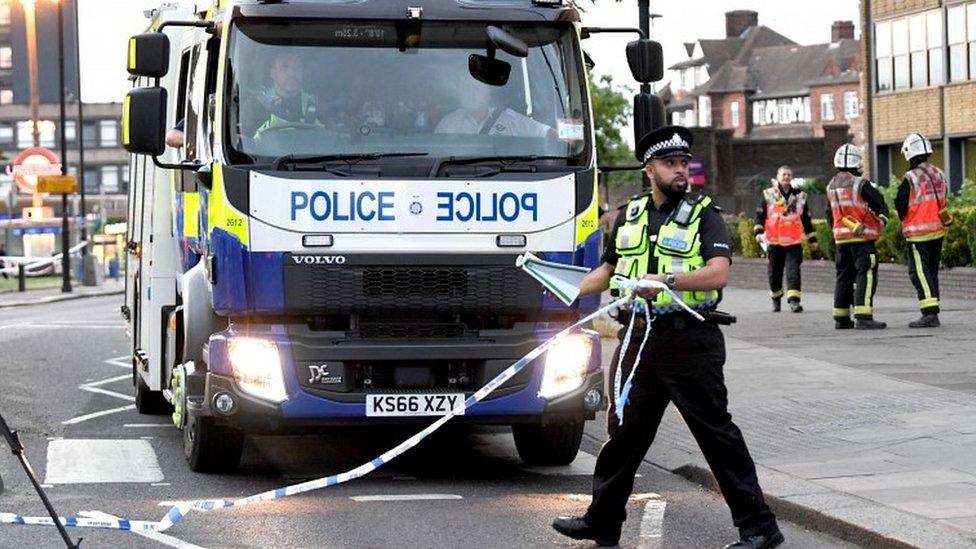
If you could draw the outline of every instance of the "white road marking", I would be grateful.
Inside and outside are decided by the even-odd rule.
[[[128,355],[124,355],[117,357],[111,358],[104,361],[105,363],[123,368],[130,369],[132,368],[131,357]]]
[[[101,394],[131,402],[135,402],[135,397],[133,396],[120,393],[113,391],[87,385],[82,385],[78,388],[87,392]]]
[[[204,549],[203,547],[187,542],[163,533],[153,532],[137,532],[133,531],[132,533],[158,542],[167,546],[179,549]],[[98,519],[116,520],[120,518],[106,513],[95,511],[79,512],[80,516]]]
[[[648,549],[660,546],[661,539],[663,535],[664,525],[664,518],[666,510],[666,502],[656,494],[650,494],[658,499],[651,499],[645,504],[640,524],[640,531],[639,535],[640,539],[639,547]]]
[[[111,378],[105,379],[95,382],[84,383],[84,386],[90,387],[94,387],[108,384],[123,380],[131,380],[131,374],[123,374],[125,375],[116,376]]]
[[[46,483],[53,484],[110,483],[147,483],[162,482],[164,478],[155,453],[149,441],[139,440],[68,439],[49,443],[47,452]]]
[[[458,500],[464,499],[461,495],[447,494],[405,494],[401,495],[378,495],[356,496],[351,497],[352,500],[358,502],[391,502],[414,501]]]
[[[160,482],[158,483],[152,483],[151,486],[158,487],[171,486],[171,483],[167,482]]]
[[[126,428],[163,428],[174,427],[174,423],[135,423],[133,424],[124,424],[123,427]]]
[[[115,408],[101,411],[76,417],[62,422],[63,425],[72,425],[100,417],[117,413],[129,410],[135,410],[135,404]]]

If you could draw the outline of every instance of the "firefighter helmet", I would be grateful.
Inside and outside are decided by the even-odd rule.
[[[860,169],[862,164],[862,158],[860,150],[852,144],[847,143],[837,149],[834,158],[834,166],[839,169]]]
[[[931,142],[926,138],[920,134],[916,133],[912,133],[904,140],[901,151],[906,160],[910,161],[914,158],[921,156],[929,156],[933,154],[933,148]]]

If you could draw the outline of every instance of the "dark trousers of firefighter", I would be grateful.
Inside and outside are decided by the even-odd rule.
[[[787,294],[787,301],[799,301],[801,297],[801,266],[803,259],[803,249],[801,244],[790,246],[779,246],[769,245],[768,250],[768,273],[770,290],[772,299],[780,299],[784,295],[783,286],[783,277],[785,269]]]
[[[776,519],[765,502],[758,481],[754,464],[741,434],[727,410],[727,391],[724,381],[723,366],[726,358],[724,337],[717,327],[698,326],[679,331],[659,329],[653,330],[638,367],[624,412],[623,425],[618,423],[612,402],[608,415],[609,438],[600,451],[594,471],[592,502],[585,516],[598,524],[617,524],[626,520],[626,505],[633,488],[635,475],[653,440],[668,404],[673,402],[695,438],[719,485],[737,528],[745,535],[767,532],[775,525]],[[643,335],[642,327],[635,326],[631,343],[622,365],[625,381],[635,360]],[[610,368],[616,367],[619,345]],[[612,371],[609,378],[612,389],[614,376]]]
[[[868,319],[873,317],[873,300],[877,287],[878,275],[878,264],[875,242],[855,242],[857,243],[837,244],[836,249],[836,282],[834,298],[834,318],[849,318],[852,311],[856,318]]]
[[[943,242],[943,238],[923,242],[909,242],[908,268],[911,281],[917,292],[920,310],[924,314],[938,314],[940,310],[939,283],[938,278]]]

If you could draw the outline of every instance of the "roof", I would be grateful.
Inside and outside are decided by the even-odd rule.
[[[808,94],[811,84],[821,86],[823,82],[846,81],[856,75],[855,81],[859,80],[860,41],[853,39],[845,39],[835,43],[804,46],[781,46],[755,49],[747,63],[749,78],[746,88],[755,91],[755,98],[789,97]]]
[[[718,39],[702,39],[698,41],[702,51],[703,56],[699,58],[686,60],[671,66],[670,69],[679,69],[703,64],[707,65],[710,71],[714,71],[730,60],[740,59],[749,54],[754,48],[781,45],[787,45],[796,44],[792,40],[765,26],[760,26],[749,27],[741,36]],[[694,44],[685,44],[690,57],[694,50]]]

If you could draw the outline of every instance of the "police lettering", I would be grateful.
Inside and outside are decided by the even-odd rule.
[[[447,221],[512,222],[530,213],[532,221],[538,221],[538,197],[536,193],[527,193],[519,195],[512,192],[484,194],[480,193],[460,192],[437,192],[437,200],[438,221]]]
[[[301,212],[317,221],[395,221],[394,202],[394,192],[350,192],[346,193],[318,191],[311,194],[294,190],[291,194],[291,220],[295,221]]]

